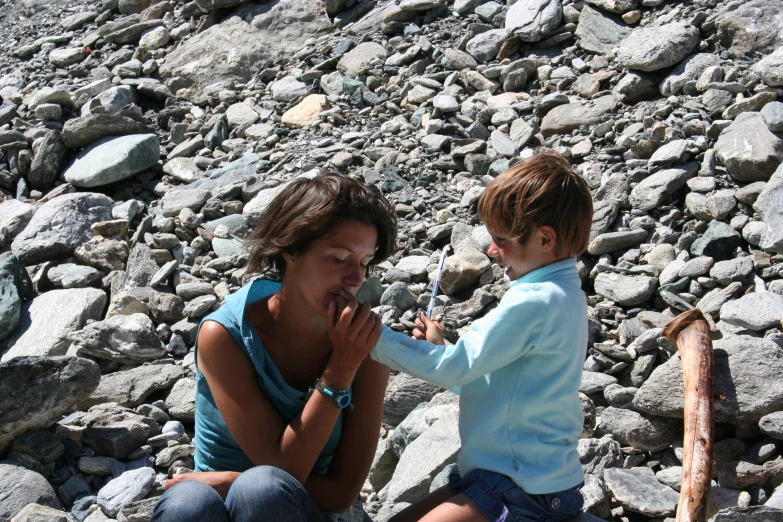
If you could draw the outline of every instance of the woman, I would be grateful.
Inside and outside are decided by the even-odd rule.
[[[376,447],[389,368],[366,357],[380,336],[381,323],[368,304],[359,304],[352,295],[360,288],[370,265],[383,261],[395,250],[396,226],[392,205],[361,183],[337,174],[292,181],[271,203],[251,236],[250,272],[274,269],[281,282],[261,278],[252,282],[227,298],[224,307],[203,319],[196,346],[197,382],[195,433],[195,473],[178,475],[168,482],[151,521],[328,521],[349,508],[358,496],[367,475]]]

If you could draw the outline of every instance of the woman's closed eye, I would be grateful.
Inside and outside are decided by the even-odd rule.
[[[331,256],[334,261],[339,264],[343,264],[347,262],[347,259],[341,259],[337,257],[333,256]],[[367,263],[360,263],[360,268],[364,269],[368,268],[369,264],[369,262]]]

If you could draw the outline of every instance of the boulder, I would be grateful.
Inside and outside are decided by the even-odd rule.
[[[63,127],[62,138],[66,146],[70,148],[81,148],[86,147],[100,139],[112,136],[123,136],[133,134],[142,134],[149,131],[145,126],[126,116],[106,114],[88,114],[88,115],[68,120]]]
[[[686,164],[682,167],[663,170],[649,176],[640,182],[631,192],[629,200],[633,207],[645,211],[649,211],[659,206],[675,192],[684,186],[686,182],[697,174],[699,166],[696,162]]]
[[[579,46],[588,52],[605,54],[609,53],[625,39],[632,29],[619,17],[585,5],[582,9],[575,34],[579,39]]]
[[[612,95],[606,95],[585,103],[579,102],[560,105],[549,111],[543,119],[540,129],[545,138],[556,134],[569,133],[583,125],[590,125],[600,123],[606,119],[606,114],[615,108],[616,100]]]
[[[783,160],[783,141],[769,130],[759,112],[746,112],[739,114],[736,118],[720,135],[715,145],[715,149],[718,158],[726,167],[732,177],[738,181],[744,182],[767,181]]]
[[[562,9],[561,0],[532,0],[523,2],[518,2],[512,5],[506,14],[505,23],[505,29],[513,33],[521,40],[525,42],[536,42],[541,40],[558,27],[562,20]]]
[[[122,406],[135,407],[142,403],[150,394],[170,387],[183,376],[184,372],[182,366],[170,364],[146,364],[141,366],[127,370],[107,374],[101,377],[100,383],[91,396],[79,403],[79,409],[86,409],[92,406],[107,403],[116,403]]]
[[[387,54],[385,47],[375,42],[369,42],[361,43],[347,53],[343,55],[337,65],[338,71],[346,76],[355,77],[366,73],[376,59],[381,58],[385,58]]]
[[[761,237],[760,247],[783,254],[783,164],[780,165],[769,180],[753,205],[753,207],[760,215],[766,228]]]
[[[20,273],[20,266],[17,258],[9,253],[0,254],[0,341],[11,335],[18,325],[21,315],[22,302],[19,291]]]
[[[0,517],[7,519],[14,517],[27,505],[33,503],[52,508],[60,509],[61,505],[52,487],[42,475],[10,461],[0,462],[0,502]]]
[[[640,27],[632,31],[623,41],[619,48],[617,56],[619,63],[630,69],[650,72],[670,67],[679,63],[695,49],[699,42],[699,30],[690,24],[678,23],[672,23],[661,26]]]
[[[71,350],[76,350],[77,355],[85,355],[101,359],[113,360],[129,364],[158,359],[165,356],[165,349],[162,342],[156,333],[155,326],[152,321],[147,315],[140,313],[126,315],[117,315],[108,319],[91,323],[79,331],[71,332],[67,336],[73,343]]]
[[[737,55],[747,54],[753,51],[765,53],[770,52],[783,43],[783,35],[780,31],[783,7],[777,0],[751,0],[742,3],[732,10],[727,10],[717,17],[716,22],[717,34],[722,44]]]
[[[649,517],[662,517],[674,515],[679,499],[679,494],[671,488],[659,482],[654,475],[649,475],[634,469],[627,469],[612,468],[604,470],[603,477],[607,487],[611,492],[613,497],[627,510],[645,515]]]
[[[103,138],[94,142],[81,152],[77,156],[72,163],[63,174],[63,178],[68,182],[77,187],[95,187],[117,182],[133,176],[157,164],[160,157],[160,145],[156,134],[135,134],[133,135]]]

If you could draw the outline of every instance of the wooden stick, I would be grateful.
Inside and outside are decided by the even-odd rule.
[[[709,326],[700,310],[695,309],[679,315],[664,327],[663,333],[666,338],[677,346],[682,362],[684,386],[684,426],[682,483],[676,517],[676,522],[705,522],[710,497],[713,435],[713,352]]]

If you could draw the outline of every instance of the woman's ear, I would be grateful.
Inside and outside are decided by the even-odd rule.
[[[557,234],[555,229],[551,226],[543,226],[539,228],[540,246],[542,251],[547,253],[554,252],[557,242]]]

